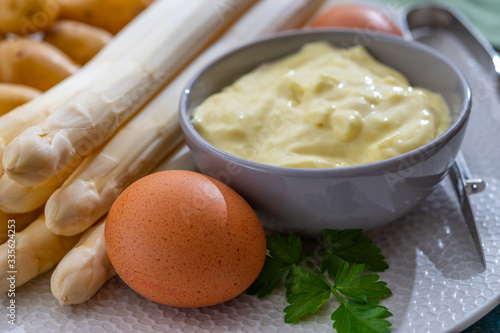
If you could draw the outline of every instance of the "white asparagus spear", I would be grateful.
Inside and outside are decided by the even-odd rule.
[[[126,57],[130,52],[144,37],[147,33],[165,19],[161,12],[156,11],[156,5],[154,2],[151,6],[146,9],[140,14],[111,40],[94,58],[76,73],[55,86],[40,96],[25,104],[0,117],[0,160],[2,158],[6,145],[27,128],[35,125],[42,121],[58,106],[64,103],[77,92],[86,86],[93,78],[111,65]],[[160,0],[170,6],[170,10],[174,12],[180,7],[186,5],[182,1],[164,0]],[[0,173],[4,170],[0,163]]]
[[[10,238],[7,242],[0,245],[0,292],[7,292],[11,286],[11,281],[15,281],[15,287],[20,286],[42,273],[46,272],[59,262],[62,258],[78,241],[80,237],[76,236],[68,237],[55,235],[46,228],[44,215],[43,214],[22,231],[16,234],[14,244]],[[15,254],[15,257],[8,257]]]
[[[158,172],[168,170],[180,170],[197,171],[196,165],[189,149],[184,141],[171,153],[171,154],[156,166],[153,172]],[[269,0],[263,0],[266,1],[271,1]]]
[[[170,113],[163,109],[161,103],[153,103],[147,106],[155,106],[154,110],[166,113],[161,118],[158,114],[154,117],[138,117],[124,127],[100,150],[88,157],[84,161],[61,187],[52,194],[45,207],[47,227],[55,233],[62,235],[73,235],[84,231],[107,212],[116,198],[129,184],[148,173],[156,164],[179,144],[182,137],[181,129],[176,126],[176,112]]]
[[[179,99],[183,89],[192,75],[217,56],[233,47],[262,35],[279,30],[283,27],[289,28],[304,21],[321,2],[304,0],[291,3],[267,0],[259,3],[250,10],[215,43],[194,61],[151,102],[124,127],[99,151],[86,160],[63,185],[48,200],[45,210],[47,227],[57,234],[70,235],[82,232],[107,212],[120,193],[135,180],[146,174],[174,148],[178,145],[181,135],[177,111]]]
[[[0,209],[6,213],[19,214],[30,212],[45,205],[50,196],[57,190],[72,173],[80,163],[81,159],[73,163],[63,170],[40,185],[30,186],[21,185],[17,183],[4,174],[0,175]]]
[[[17,182],[24,185],[34,185],[42,183],[60,171],[77,158],[88,155],[113,135],[117,128],[121,125],[168,80],[220,30],[237,14],[255,0],[242,0],[235,2],[221,14],[219,7],[212,0],[192,0],[189,4],[172,13],[166,1],[157,2],[156,9],[165,15],[165,20],[147,34],[126,59],[120,61],[93,81],[90,88],[81,91],[49,115],[42,124],[28,128],[11,142],[5,150],[2,162],[6,173]]]
[[[79,241],[64,257],[57,266],[51,277],[51,289],[52,293],[61,305],[74,304],[79,304],[88,300],[101,288],[104,283],[116,274],[107,255],[104,238],[105,223],[105,219],[103,218],[84,233]]]

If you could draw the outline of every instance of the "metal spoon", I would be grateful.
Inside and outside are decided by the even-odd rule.
[[[403,33],[406,39],[418,40],[418,33],[427,28],[437,27],[448,28],[454,33],[460,33],[463,38],[465,38],[467,46],[474,50],[474,56],[491,62],[497,74],[500,75],[500,58],[489,43],[485,40],[465,18],[465,17],[451,8],[439,5],[421,5],[409,8],[404,15],[402,25]],[[485,189],[486,183],[480,178],[472,178],[466,162],[460,151],[455,162],[451,168],[449,173],[460,203],[461,210],[479,256],[483,267],[486,267],[485,257],[480,236],[477,229],[477,225],[469,199],[469,194],[479,193]]]

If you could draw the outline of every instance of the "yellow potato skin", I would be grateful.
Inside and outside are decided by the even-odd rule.
[[[60,7],[58,0],[2,0],[0,3],[0,32],[5,34],[10,33],[21,35],[26,35],[41,31],[45,31],[49,29],[57,19],[59,15]]]
[[[55,23],[51,30],[46,33],[44,40],[63,51],[75,61],[78,65],[83,65],[89,61],[96,54],[110,41],[113,36],[111,33],[101,28],[99,28],[80,22],[68,20],[63,20]]]
[[[41,94],[40,90],[34,88],[19,84],[4,83],[0,83],[0,116],[27,102],[33,99]]]
[[[79,66],[73,62],[69,56],[49,43],[22,38],[10,40],[8,39],[0,42],[0,82],[23,84],[43,91],[47,90],[78,70]]]
[[[60,2],[61,8],[60,18],[79,21],[105,29],[114,34],[118,32],[138,14],[155,0],[66,0]]]

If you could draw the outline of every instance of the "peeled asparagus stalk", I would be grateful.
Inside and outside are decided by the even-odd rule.
[[[7,279],[15,275],[15,287],[20,286],[42,273],[46,272],[59,262],[66,253],[78,242],[79,236],[68,237],[55,235],[46,228],[44,215],[43,214],[22,231],[16,234],[15,241],[15,265],[11,267],[8,261],[9,242],[0,245],[0,292],[5,292],[9,290],[11,280]]]
[[[54,233],[62,235],[73,235],[84,231],[101,217],[107,213],[115,199],[130,183],[147,174],[156,164],[179,144],[182,137],[181,129],[177,125],[177,112],[169,112],[162,106],[163,98],[156,99],[143,110],[140,114],[124,127],[100,150],[88,157],[61,187],[48,200],[45,209],[47,218],[46,225]]]
[[[73,75],[55,86],[40,96],[29,102],[0,117],[0,160],[3,155],[6,146],[17,136],[29,127],[37,124],[42,121],[57,107],[65,102],[76,93],[87,85],[97,75],[113,64],[126,57],[130,52],[143,39],[144,31],[148,31],[156,26],[165,19],[163,14],[156,10],[156,4],[153,4],[140,14],[119,33],[88,63]],[[180,7],[186,5],[180,0],[160,0],[165,3],[161,6],[170,6],[169,8],[173,13]],[[3,172],[3,167],[0,163],[0,172]]]
[[[38,217],[43,213],[43,207],[35,210],[31,212],[20,214],[16,214],[6,213],[0,210],[0,244],[3,244],[8,238],[9,220],[13,220],[15,225],[16,232],[20,232],[30,224]]]
[[[107,255],[104,239],[105,221],[104,218],[95,225],[84,233],[79,241],[64,257],[57,266],[51,277],[51,289],[52,293],[61,305],[72,304],[79,304],[84,302],[91,298],[102,286],[107,281],[116,274]]]
[[[45,205],[50,196],[57,190],[72,173],[80,163],[81,159],[77,161],[43,183],[39,185],[31,186],[25,186],[17,183],[4,174],[0,175],[0,210],[2,210],[6,213],[19,214],[27,213]]]
[[[280,1],[266,0],[260,2],[251,9],[215,43],[194,61],[151,102],[124,127],[99,151],[88,158],[61,187],[50,197],[45,208],[47,227],[55,233],[63,235],[72,235],[83,231],[108,212],[112,204],[123,190],[134,181],[145,175],[171,151],[178,145],[182,137],[177,112],[177,105],[184,87],[195,72],[219,55],[233,47],[267,33],[279,30],[283,27],[292,27],[294,22],[302,22],[311,14],[310,10],[319,5],[322,1],[295,1],[291,3]],[[280,13],[279,17],[274,13]]]
[[[176,72],[240,11],[255,0],[243,0],[236,2],[221,15],[220,9],[210,0],[195,0],[173,12],[170,9],[169,1],[158,1],[155,10],[163,13],[165,19],[154,29],[145,32],[143,40],[136,45],[130,56],[116,64],[93,81],[90,88],[81,91],[49,115],[42,124],[28,128],[11,142],[5,150],[2,163],[6,173],[18,183],[29,186],[40,184],[63,169],[74,160],[90,154],[113,135],[117,128],[121,125],[168,80],[172,78]]]
[[[153,172],[158,172],[168,170],[180,170],[197,171],[197,168],[189,149],[184,141],[171,153],[171,154],[156,166]]]

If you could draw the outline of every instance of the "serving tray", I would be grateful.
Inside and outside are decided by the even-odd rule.
[[[498,76],[489,57],[480,57],[458,28],[445,22],[437,26],[422,27],[418,39],[446,54],[464,71],[472,87],[473,97],[473,108],[463,148],[464,155],[474,176],[481,176],[489,185],[484,192],[470,196],[486,257],[486,269],[480,264],[451,184],[447,179],[413,211],[399,220],[367,233],[383,251],[390,268],[380,276],[394,294],[381,302],[395,315],[390,318],[393,332],[457,332],[469,326],[500,303],[500,169],[498,165],[500,158],[500,89]],[[338,304],[331,300],[313,316],[292,325],[283,323],[283,310],[287,305],[282,288],[267,298],[261,299],[244,294],[223,304],[199,309],[180,309],[157,304],[136,294],[117,277],[113,278],[86,304],[60,307],[50,291],[50,271],[16,290],[16,327],[7,323],[8,298],[2,295],[0,330],[12,332],[252,332],[334,332],[330,316]]]

